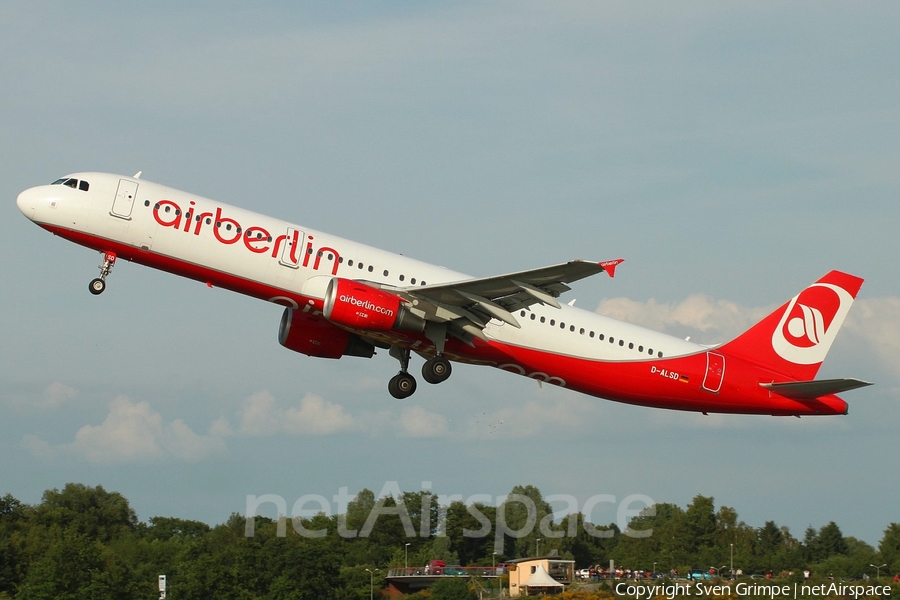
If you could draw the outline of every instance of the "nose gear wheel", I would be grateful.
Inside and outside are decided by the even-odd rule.
[[[94,295],[98,295],[104,292],[106,288],[105,278],[110,274],[111,270],[115,264],[117,256],[114,252],[108,251],[101,253],[104,261],[99,265],[100,273],[100,277],[92,280],[89,284],[89,291]]]

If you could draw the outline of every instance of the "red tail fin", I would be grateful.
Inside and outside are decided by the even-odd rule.
[[[831,271],[750,329],[719,349],[724,353],[735,355],[782,373],[794,380],[813,380],[838,332],[863,282],[861,278],[838,271]]]

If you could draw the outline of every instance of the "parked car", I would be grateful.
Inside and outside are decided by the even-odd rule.
[[[707,570],[699,569],[691,569],[687,574],[687,579],[692,581],[707,580],[711,578],[710,574]]]

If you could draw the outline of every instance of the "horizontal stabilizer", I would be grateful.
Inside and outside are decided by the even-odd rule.
[[[772,383],[760,383],[762,387],[785,397],[801,399],[812,399],[827,395],[833,394],[871,385],[871,383],[852,378]]]

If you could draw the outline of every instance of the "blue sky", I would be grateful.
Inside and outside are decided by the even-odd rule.
[[[410,491],[428,480],[435,493],[500,496],[517,484],[534,484],[546,495],[644,494],[657,501],[687,504],[695,494],[712,495],[755,527],[772,518],[797,535],[834,519],[846,533],[875,544],[897,514],[896,434],[900,418],[900,287],[896,263],[900,217],[900,47],[896,43],[900,6],[887,3],[433,3],[325,4],[160,3],[140,5],[35,2],[0,8],[0,216],[7,225],[0,246],[0,416],[0,491],[36,503],[44,490],[77,481],[123,492],[144,520],[157,514],[219,522],[244,509],[246,495],[279,494],[291,505],[300,496],[382,488],[390,480]],[[326,362],[291,353],[276,344],[280,308],[130,264],[116,266],[104,296],[92,297],[85,288],[97,272],[97,255],[44,233],[21,216],[13,202],[19,191],[81,169],[135,174],[148,179],[484,277],[579,258],[626,258],[615,277],[580,281],[564,300],[706,343],[725,341],[833,267],[867,279],[819,377],[859,376],[878,385],[846,395],[852,410],[846,418],[806,419],[708,416],[636,408],[586,397],[487,369],[459,367],[449,382],[396,402],[385,389],[397,363],[387,356]],[[530,473],[509,466],[525,457]]]

